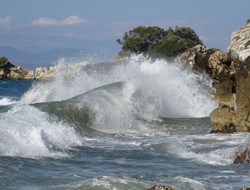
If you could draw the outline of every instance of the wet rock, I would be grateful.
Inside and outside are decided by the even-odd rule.
[[[228,78],[224,78],[224,79],[216,84],[215,98],[217,101],[222,107],[225,106],[229,107],[233,109],[234,108],[235,100],[233,90],[234,86],[234,82]]]
[[[225,133],[240,132],[250,132],[250,98],[249,94],[250,90],[250,23],[248,22],[246,26],[232,33],[230,45],[227,54],[218,49],[209,49],[202,45],[198,45],[188,50],[181,55],[180,59],[185,62],[196,71],[206,73],[213,81],[215,92],[215,98],[219,104],[219,108],[215,109],[211,114],[210,117],[212,128],[211,132],[221,132]]]
[[[236,117],[234,112],[229,108],[216,108],[210,115],[210,120],[212,124],[212,128],[211,133],[219,133],[217,132],[224,133],[229,133],[236,132],[237,130],[234,123]]]
[[[250,89],[250,29],[249,23],[248,25],[241,29],[233,32],[230,45],[229,50],[227,57],[219,56],[221,61],[225,63],[223,67],[218,63],[213,62],[213,67],[217,67],[217,71],[222,71],[223,75],[219,74],[217,83],[215,86],[216,92],[215,98],[220,103],[220,107],[216,109],[210,114],[210,118],[212,127],[212,132],[250,132],[250,97],[249,95]],[[239,155],[239,160],[243,157]]]
[[[237,151],[235,155],[234,161],[234,165],[235,164],[250,163],[250,141],[249,141],[250,139],[248,138],[244,145],[240,147]]]
[[[43,67],[45,68],[39,67],[41,68],[36,68],[36,70],[34,72],[34,79],[47,79],[51,78],[54,72],[54,68],[52,67]]]
[[[225,77],[229,76],[230,72],[230,67],[229,67],[231,64],[229,60],[228,59],[228,55],[222,51],[221,50],[217,50],[209,56],[208,63],[208,67],[210,71],[210,77],[213,79],[220,80],[218,81],[224,80]]]
[[[173,190],[173,188],[169,186],[159,185],[154,185],[154,186],[146,190]]]
[[[234,78],[230,76],[234,74],[234,73],[232,68],[230,67],[231,63],[229,59],[227,54],[220,50],[215,48],[206,48],[206,47],[202,45],[198,45],[194,47],[189,49],[179,56],[177,59],[188,64],[193,70],[203,73],[206,73],[210,78],[214,80],[214,84],[218,83],[226,78],[231,78],[230,79]]]
[[[208,74],[212,73],[211,72],[208,66],[208,62],[210,55],[217,51],[219,49],[208,49],[203,45],[197,45],[194,47],[189,49],[182,54],[177,58],[184,62],[185,62],[192,68],[197,71],[201,72],[205,72]]]

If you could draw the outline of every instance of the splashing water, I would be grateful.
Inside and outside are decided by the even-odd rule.
[[[0,179],[0,188],[5,189],[117,189],[146,189],[158,183],[169,185],[176,189],[240,189],[244,185],[249,184],[249,166],[232,166],[235,151],[249,138],[246,134],[209,134],[209,114],[217,105],[213,99],[213,92],[210,80],[200,74],[195,74],[190,70],[180,63],[174,63],[161,59],[150,59],[141,55],[137,55],[118,62],[110,62],[95,64],[90,61],[69,61],[61,59],[55,69],[54,78],[47,81],[38,81],[20,98],[4,96],[0,98],[0,173],[4,177]]]
[[[213,99],[211,88],[211,82],[203,76],[195,74],[190,71],[182,65],[177,63],[170,63],[161,59],[154,60],[140,56],[133,56],[128,59],[118,63],[109,63],[91,64],[86,62],[74,63],[68,65],[62,61],[56,67],[55,80],[47,82],[40,82],[34,85],[23,97],[21,101],[25,103],[56,101],[64,100],[90,91],[98,87],[117,82],[127,82],[121,95],[125,102],[133,101],[133,97],[138,93],[141,97],[136,99],[137,101],[132,103],[141,106],[140,110],[145,110],[144,114],[148,116],[156,112],[161,117],[206,117],[217,105]],[[114,100],[122,97],[109,97]]]

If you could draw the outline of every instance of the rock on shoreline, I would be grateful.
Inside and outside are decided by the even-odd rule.
[[[212,125],[212,132],[250,132],[250,78],[250,24],[247,24],[246,26],[232,33],[230,46],[227,54],[229,58],[230,66],[234,68],[232,74],[235,78],[232,80],[225,81],[232,90],[230,95],[233,99],[232,106],[222,106],[216,109],[211,113],[210,118]]]
[[[173,188],[169,186],[161,185],[154,185],[154,186],[146,190],[173,190]]]
[[[183,53],[179,58],[188,64],[196,71],[206,73],[213,81],[215,92],[215,98],[219,104],[219,108],[213,110],[210,115],[211,125],[211,132],[215,133],[216,132],[228,133],[237,132],[250,132],[250,60],[250,25],[249,22],[246,26],[232,33],[230,45],[227,54],[218,49],[207,49],[206,47],[199,45],[192,48]]]
[[[24,69],[23,70],[20,66],[16,66],[9,62],[6,62],[0,69],[0,80],[5,80],[3,79],[10,80],[33,80],[50,79],[52,76],[54,72],[54,67],[46,67],[42,68],[42,67],[35,69],[37,70],[32,71]]]

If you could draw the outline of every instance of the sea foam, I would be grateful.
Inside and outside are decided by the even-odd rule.
[[[87,92],[99,87],[109,84],[122,81],[128,83],[123,90],[122,97],[117,97],[119,99],[124,98],[124,101],[133,101],[133,99],[140,90],[141,95],[140,99],[133,103],[138,105],[140,104],[145,111],[144,115],[149,116],[156,113],[161,117],[206,117],[217,105],[213,98],[211,83],[207,78],[202,75],[195,74],[180,63],[174,63],[161,59],[157,59],[153,60],[141,55],[137,55],[129,58],[118,63],[103,63],[95,64],[83,62],[64,62],[62,59],[56,68],[55,78],[47,82],[41,82],[34,84],[32,88],[22,97],[21,102],[28,103],[55,101],[64,100]],[[115,97],[111,97],[115,100]]]

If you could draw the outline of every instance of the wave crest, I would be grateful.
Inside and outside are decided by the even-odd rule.
[[[47,111],[52,112],[60,118],[79,125],[87,125],[91,122],[91,127],[99,131],[113,133],[138,133],[138,131],[145,131],[145,121],[149,121],[161,118],[184,118],[189,117],[196,118],[208,116],[213,109],[217,106],[213,98],[211,83],[206,77],[194,73],[183,65],[179,63],[172,63],[162,59],[157,59],[153,60],[140,55],[115,63],[83,64],[78,64],[78,67],[70,66],[72,69],[70,75],[66,75],[62,72],[58,72],[57,76],[54,80],[47,82],[39,82],[25,94],[21,101],[28,103],[44,102],[43,106],[47,104]],[[67,65],[62,68],[67,68]]]

